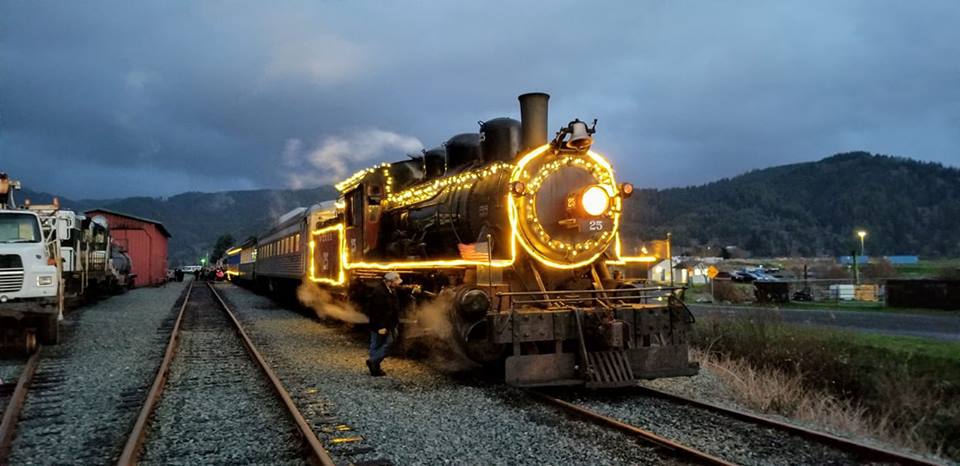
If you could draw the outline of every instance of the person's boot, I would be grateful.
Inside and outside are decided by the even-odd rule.
[[[386,374],[382,369],[379,362],[373,364],[373,368],[374,372],[373,375],[377,377],[385,376]]]
[[[377,370],[374,364],[369,360],[365,361],[371,376],[377,376]]]

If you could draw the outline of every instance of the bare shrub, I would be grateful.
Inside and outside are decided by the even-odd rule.
[[[722,302],[739,303],[749,302],[752,296],[751,292],[736,284],[729,280],[714,280],[712,285],[713,289],[713,300]]]
[[[884,258],[878,258],[880,259],[873,260],[861,268],[862,277],[875,279],[880,278],[892,278],[896,277],[898,273],[895,267],[890,262],[890,261]]]
[[[821,266],[815,268],[814,273],[817,278],[830,279],[852,279],[852,273],[842,266],[834,264],[831,265]]]

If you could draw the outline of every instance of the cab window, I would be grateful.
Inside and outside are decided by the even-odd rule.
[[[359,226],[363,224],[363,190],[359,187],[346,196],[346,222],[348,227]]]
[[[39,242],[41,239],[39,224],[36,217],[30,214],[14,213],[5,213],[0,216],[0,243],[32,243]]]

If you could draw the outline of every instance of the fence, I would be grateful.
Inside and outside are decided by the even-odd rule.
[[[849,279],[817,279],[795,280],[759,281],[748,283],[737,283],[728,278],[717,277],[711,282],[710,293],[713,301],[786,303],[792,301],[829,302],[852,301],[880,302],[885,300],[886,288],[886,279],[863,281],[858,285]]]

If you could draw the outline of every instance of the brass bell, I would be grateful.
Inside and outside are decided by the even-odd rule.
[[[567,148],[578,150],[584,150],[589,148],[592,144],[592,139],[586,123],[576,119],[575,121],[570,123],[569,127],[570,133],[570,137],[566,144]]]

